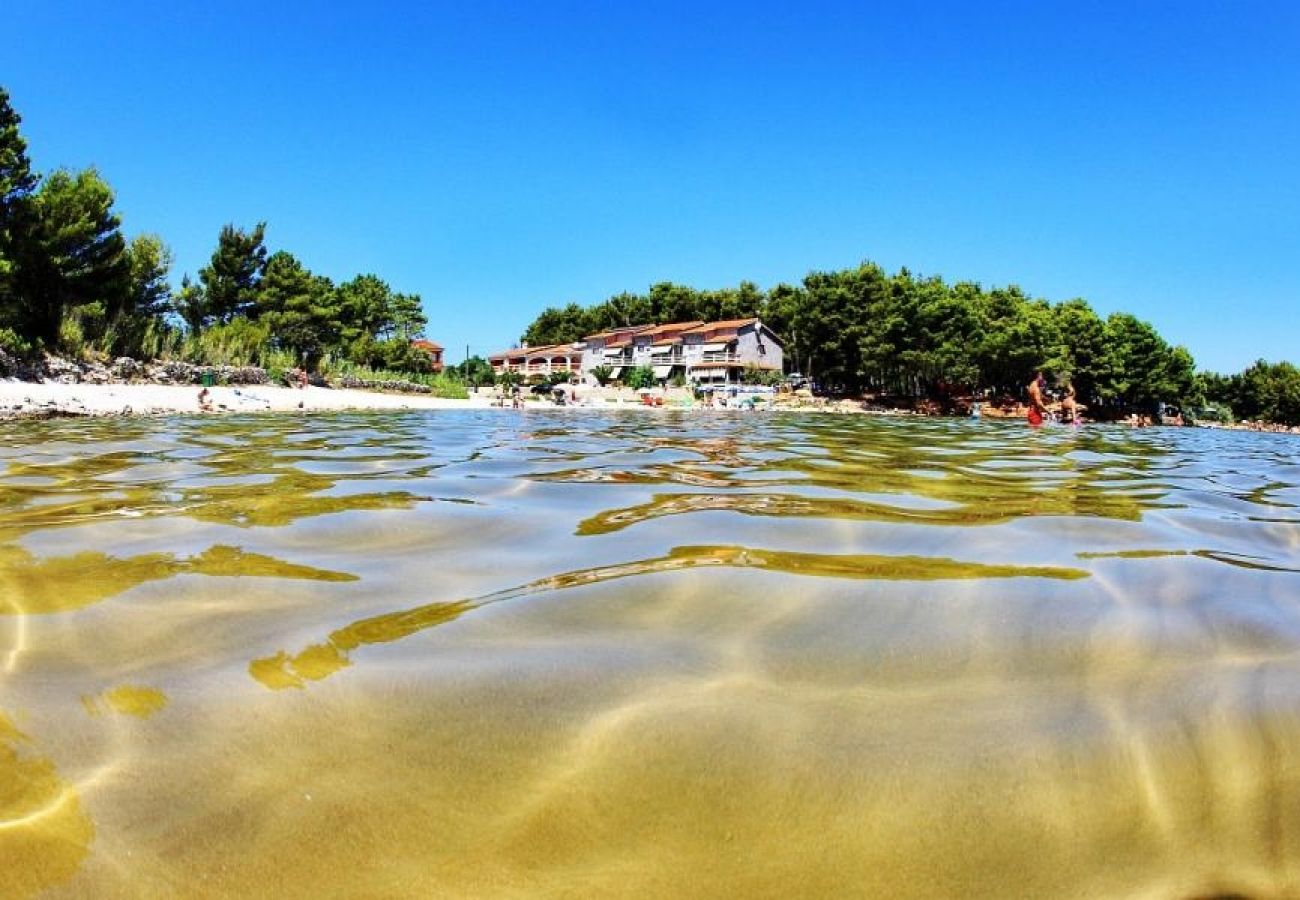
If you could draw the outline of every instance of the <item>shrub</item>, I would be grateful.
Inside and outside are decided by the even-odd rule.
[[[295,355],[291,351],[274,349],[264,352],[262,360],[262,367],[266,369],[270,383],[276,385],[286,384],[286,373],[298,367]]]
[[[783,374],[778,370],[762,368],[748,363],[744,369],[741,376],[742,383],[747,384],[776,386],[784,380]]]
[[[625,385],[633,389],[650,388],[656,384],[656,379],[654,373],[653,368],[649,366],[639,366],[632,369],[624,380]]]
[[[137,356],[142,360],[170,359],[181,356],[185,336],[181,329],[169,325],[160,319],[149,318],[142,330],[137,347]]]
[[[432,396],[447,399],[466,399],[469,395],[465,384],[456,374],[445,372],[436,374],[401,372],[358,365],[347,360],[337,360],[327,357],[322,364],[322,371],[330,381],[346,386],[367,389],[402,390],[417,386],[428,391]]]
[[[35,343],[20,336],[10,328],[0,326],[0,350],[14,357],[21,359],[32,359],[39,353],[40,347]]]
[[[83,358],[102,343],[106,328],[104,306],[99,303],[89,303],[65,309],[60,323],[58,335],[58,350],[72,358]]]
[[[251,321],[243,317],[235,317],[230,322],[211,326],[199,332],[192,332],[186,336],[183,349],[183,355],[186,361],[202,365],[219,366],[223,365],[242,366],[260,365],[263,357],[268,352],[269,330],[265,324]]]

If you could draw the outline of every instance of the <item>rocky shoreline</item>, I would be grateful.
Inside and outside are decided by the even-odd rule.
[[[124,356],[110,362],[74,361],[48,355],[36,362],[20,360],[0,349],[0,420],[184,414],[207,412],[235,412],[442,408],[504,406],[504,401],[480,394],[469,400],[451,400],[432,397],[429,386],[404,380],[370,381],[346,375],[329,383],[319,381],[304,389],[275,385],[266,369],[250,366],[205,366],[176,361],[143,362]],[[892,416],[937,415],[929,409],[902,409],[865,399],[827,398],[799,392],[776,396],[770,408],[776,411]],[[1298,435],[1300,428],[1253,421],[1207,427]],[[1023,419],[1023,409],[1002,410],[989,406],[983,412],[989,418]],[[207,407],[200,403],[198,395],[203,384],[212,385]],[[635,394],[629,394],[616,408],[641,405]],[[591,399],[575,408],[594,408],[615,402],[607,397],[602,405]],[[530,397],[526,408],[548,405]]]
[[[467,400],[451,400],[433,397],[428,386],[406,381],[369,381],[347,376],[329,384],[321,380],[303,388],[276,384],[266,369],[250,366],[206,366],[177,361],[142,362],[125,356],[109,361],[75,361],[47,355],[36,361],[19,359],[0,349],[0,420],[281,411],[316,411],[447,408],[486,405]]]
[[[144,363],[129,357],[120,357],[109,363],[93,361],[75,361],[48,355],[37,361],[19,359],[0,349],[0,378],[13,378],[30,382],[51,382],[61,384],[121,384],[142,383],[166,385],[200,385],[206,375],[214,384],[261,385],[270,384],[270,377],[264,368],[248,366],[203,366],[177,361],[159,361]]]

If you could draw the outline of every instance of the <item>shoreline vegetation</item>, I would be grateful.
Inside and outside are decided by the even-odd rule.
[[[207,368],[173,363],[144,364],[123,357],[110,366],[78,364],[50,357],[46,374],[57,373],[54,378],[30,379],[0,377],[0,421],[153,416],[471,409],[558,410],[600,412],[628,410],[710,412],[731,410],[896,417],[932,416],[959,417],[933,403],[921,402],[909,407],[884,404],[873,398],[836,398],[812,395],[808,390],[775,392],[755,403],[738,400],[701,403],[689,389],[658,389],[648,394],[624,387],[569,386],[569,401],[559,406],[547,396],[520,392],[517,406],[509,384],[467,391],[463,397],[440,397],[426,386],[414,382],[366,380],[352,377],[331,384],[320,380],[302,385],[272,383],[265,370],[254,367]],[[982,404],[980,415],[984,419],[1025,421],[1026,407],[1019,402],[1002,405]],[[1300,434],[1300,427],[1248,421],[1210,426],[1231,429]],[[1060,403],[1048,404],[1049,412],[1060,414]],[[5,360],[0,350],[0,370]]]
[[[296,377],[347,389],[376,387],[446,400],[465,399],[477,385],[496,384],[509,391],[519,382],[512,372],[499,377],[480,356],[445,370],[419,345],[428,321],[420,296],[393,290],[381,277],[366,272],[341,283],[313,272],[288,251],[269,252],[264,221],[247,230],[228,224],[221,229],[210,263],[172,289],[170,250],[158,235],[124,236],[113,190],[95,169],[57,170],[42,176],[33,171],[8,93],[0,87],[0,377],[87,381],[86,372],[129,365],[144,370],[98,380],[184,382],[168,370],[260,370],[271,385]],[[1061,393],[1070,384],[1094,420],[1158,419],[1169,404],[1195,418],[1227,424],[1240,419],[1280,426],[1300,426],[1300,370],[1290,363],[1258,362],[1235,376],[1198,371],[1188,349],[1170,345],[1151,324],[1121,311],[1102,318],[1081,297],[1056,303],[1029,296],[1015,285],[997,288],[916,275],[904,268],[892,275],[866,261],[854,269],[809,273],[800,284],[761,289],[751,282],[712,292],[663,281],[644,294],[622,293],[587,308],[576,303],[544,309],[521,337],[530,345],[570,343],[612,327],[668,322],[758,317],[783,338],[790,367],[848,405],[931,409],[957,414],[976,401],[990,408],[1015,408],[1035,371],[1043,370]]]
[[[668,282],[654,284],[646,294],[622,293],[588,307],[576,303],[544,309],[523,333],[528,345],[561,344],[616,327],[664,322],[757,317],[783,339],[787,363],[803,377],[817,381],[831,395],[875,398],[897,406],[933,404],[952,412],[976,402],[1003,407],[1026,399],[1026,386],[1041,370],[1057,396],[1073,386],[1079,403],[1098,421],[1122,421],[1137,415],[1157,419],[1169,405],[1197,419],[1224,423],[1250,419],[1291,426],[1300,425],[1300,370],[1288,362],[1258,361],[1241,373],[1228,376],[1197,370],[1188,348],[1169,344],[1151,324],[1121,311],[1102,318],[1082,297],[1054,303],[1027,295],[1016,285],[988,289],[974,282],[946,283],[942,278],[917,275],[904,268],[892,275],[874,263],[864,262],[856,268],[810,273],[798,285],[780,284],[766,291],[749,281],[734,288],[707,291]]]

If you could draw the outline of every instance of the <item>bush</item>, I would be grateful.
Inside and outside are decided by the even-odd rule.
[[[269,382],[275,385],[282,385],[286,383],[286,373],[294,369],[299,368],[296,357],[292,352],[285,350],[268,350],[263,354],[262,365],[267,371]]]
[[[632,369],[624,380],[624,382],[629,388],[636,389],[648,388],[653,387],[656,383],[656,379],[654,373],[653,368],[649,366],[639,366]]]
[[[598,383],[602,387],[606,385],[610,380],[614,370],[608,365],[603,364],[593,368],[590,374]]]
[[[10,328],[0,326],[0,350],[19,359],[34,359],[39,353],[40,349],[39,345],[20,336]]]
[[[741,379],[743,384],[775,386],[780,384],[785,378],[780,370],[762,368],[748,363],[742,372]]]
[[[199,332],[192,332],[185,337],[182,353],[184,360],[201,365],[259,366],[269,350],[269,329],[264,323],[251,321],[243,317],[237,317],[226,323],[211,326]]]
[[[168,359],[180,357],[184,343],[184,331],[180,328],[172,326],[163,321],[154,319],[146,326],[141,342],[141,356],[146,359]]]
[[[427,392],[433,396],[445,399],[466,399],[469,395],[465,384],[457,375],[446,372],[436,374],[400,372],[357,365],[347,360],[333,360],[328,358],[324,361],[322,371],[330,381],[340,386],[360,389]]]
[[[60,323],[58,335],[58,348],[66,356],[73,359],[81,359],[101,343],[106,330],[104,306],[98,303],[90,303],[66,309]]]

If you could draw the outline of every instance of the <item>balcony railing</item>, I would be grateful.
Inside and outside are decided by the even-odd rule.
[[[741,364],[744,362],[737,353],[719,352],[705,352],[699,357],[698,361],[688,361],[695,365],[710,364]]]

